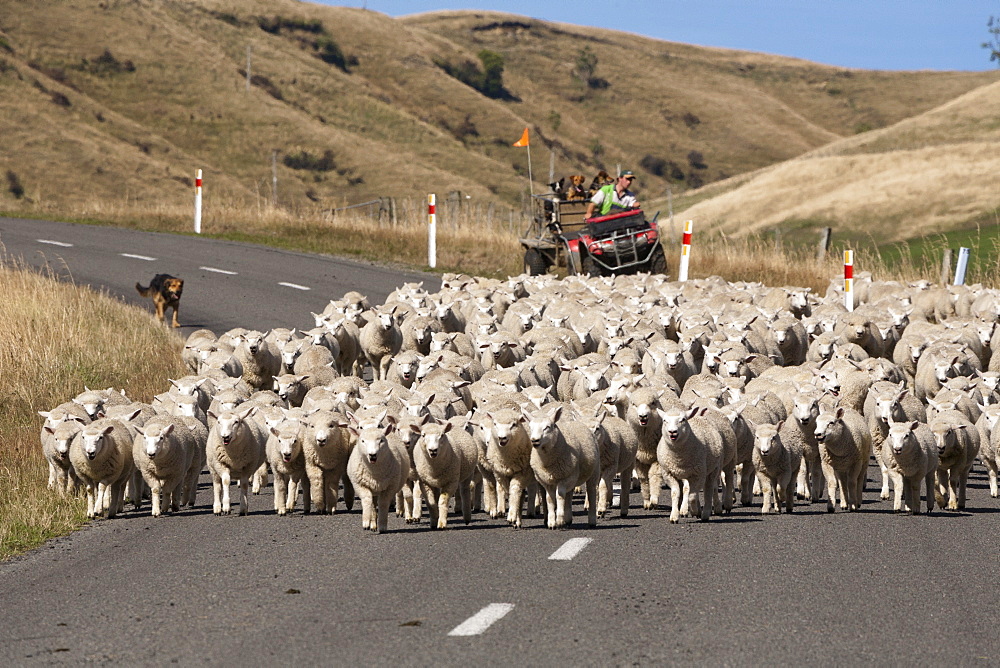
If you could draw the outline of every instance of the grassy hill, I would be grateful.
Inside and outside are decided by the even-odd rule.
[[[694,204],[682,214],[727,234],[740,235],[780,230],[786,235],[803,236],[821,226],[834,226],[840,235],[865,236],[878,243],[894,242],[961,229],[1000,225],[1000,120],[995,113],[1000,106],[1000,82],[978,88],[931,110],[882,129],[840,140],[784,162],[703,190],[721,193]]]
[[[536,190],[544,187],[552,158],[557,176],[625,165],[640,173],[640,194],[649,201],[671,185],[675,192],[773,165],[866,130],[888,127],[999,79],[996,72],[879,72],[828,67],[794,59],[671,43],[612,31],[539,21],[502,13],[442,12],[395,19],[372,11],[321,6],[290,0],[0,0],[0,113],[6,124],[0,136],[0,210],[88,215],[112,204],[141,216],[172,207],[190,208],[194,170],[204,168],[207,201],[252,211],[271,203],[274,158],[280,206],[299,211],[321,210],[382,197],[408,197],[459,191],[477,201],[519,205],[526,189],[526,154],[510,145],[530,126]],[[479,67],[483,49],[502,55],[504,96],[490,98],[445,72],[444,68]],[[581,75],[581,55],[590,55],[594,67]]]

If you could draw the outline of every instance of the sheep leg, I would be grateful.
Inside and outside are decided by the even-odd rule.
[[[554,498],[555,504],[555,528],[560,528],[564,526],[570,526],[572,521],[572,517],[567,518],[567,499],[573,492],[573,486],[561,482],[556,485]]]
[[[389,510],[394,494],[391,490],[385,490],[379,494],[378,500],[377,515],[376,533],[382,533],[387,531]]]
[[[49,473],[47,487],[49,490],[56,489],[58,480],[60,476],[56,466],[51,460],[48,463]]]
[[[904,495],[904,480],[901,474],[893,469],[887,472],[893,477],[893,496],[894,500],[893,507],[893,511],[898,513],[903,511]],[[909,497],[904,501],[909,505],[909,509],[912,510],[913,506]],[[910,492],[909,483],[906,483],[905,491]],[[917,501],[919,505],[919,495]]]
[[[948,488],[948,474],[946,469],[938,469],[936,473],[935,500],[938,506],[943,509],[949,506],[945,499]]]
[[[424,499],[428,507],[428,511],[430,523],[430,526],[433,530],[438,528],[439,515],[440,509],[438,505],[438,490],[429,486],[423,485]]]
[[[772,497],[773,493],[771,480],[763,474],[758,474],[759,483],[763,491],[763,495],[762,514],[771,514]]]
[[[827,485],[827,492],[828,496],[827,501],[827,513],[833,513],[836,499],[837,485],[837,479],[836,474],[832,467],[824,462],[823,462],[822,466]]]
[[[544,485],[545,490],[546,504],[547,527],[550,529],[555,529],[557,525],[556,520],[557,515],[556,512],[557,507],[556,500],[556,489],[554,486]]]
[[[591,476],[586,485],[587,498],[590,503],[588,510],[588,526],[593,527],[597,526],[598,508],[598,483],[604,481],[596,476]],[[607,507],[607,488],[605,488],[605,510]],[[614,471],[609,469],[609,477],[613,477]],[[612,484],[609,480],[608,487]]]
[[[454,493],[454,490],[449,490],[442,488],[437,498],[437,523],[436,525],[438,529],[447,529],[447,521],[449,504],[450,500]]]
[[[314,510],[324,514],[331,514],[335,512],[339,495],[339,488],[341,473],[334,471],[328,471],[324,470],[317,485],[310,484],[311,488],[315,487],[316,491],[315,493],[321,495],[318,500],[314,497],[311,499]]]
[[[96,495],[95,486],[93,483],[87,482],[85,486],[86,487],[87,505],[87,517],[90,519],[94,519],[96,512]]]
[[[926,474],[925,479],[926,495],[927,513],[930,514],[934,507],[935,499],[934,494],[935,472],[932,471]],[[918,501],[919,499],[919,484],[917,489]]]
[[[880,500],[888,500],[890,497],[890,480],[889,469],[883,462],[881,456],[877,456],[881,474],[881,481]],[[897,480],[895,476],[892,476],[892,483],[897,485]]]
[[[507,522],[516,528],[520,528],[524,501],[524,491],[522,481],[519,477],[515,476],[509,480],[508,511]]]
[[[1000,494],[1000,490],[998,490],[998,472],[996,462],[989,460],[989,458],[984,458],[984,462],[986,465],[989,479],[990,495],[993,498],[997,498]]]
[[[231,513],[231,500],[230,496],[231,474],[229,470],[224,467],[220,474],[221,484],[221,514],[227,515]]]
[[[809,475],[811,471],[811,466],[808,462],[804,462],[804,464],[800,469],[797,478],[797,487],[796,492],[799,497],[807,501],[812,501],[812,488]]]
[[[470,524],[472,520],[472,496],[474,488],[474,482],[470,480],[459,485],[459,498],[461,505],[463,521],[466,525]]]
[[[701,509],[701,521],[705,522],[709,521],[714,509],[719,506],[718,490],[719,478],[719,472],[715,471],[706,475],[700,485],[704,502]],[[698,488],[692,485],[692,496],[696,497],[699,492]]]
[[[316,490],[315,496],[312,500],[314,504],[313,511],[320,513],[324,513],[328,512],[326,506],[329,484],[326,479],[326,472],[314,465],[306,463],[306,473],[312,485]]]
[[[631,481],[633,467],[628,467],[620,473],[620,483],[621,487],[620,494],[620,517],[628,517],[630,503]]]
[[[238,481],[240,492],[240,515],[249,515],[249,510],[250,480],[250,476],[243,476]]]
[[[257,469],[253,475],[253,482],[252,493],[256,495],[261,492],[262,488],[266,487],[268,480],[268,473],[266,461]]]
[[[609,505],[609,491],[613,489],[613,483],[614,471],[612,467],[603,472],[599,480],[598,491],[596,503],[596,513],[598,517],[604,517],[607,513]],[[586,509],[589,511],[592,502],[588,493]]]
[[[374,502],[372,492],[368,489],[363,487],[358,490],[362,506],[362,526],[364,530],[375,530],[375,525],[373,519],[373,510]]]
[[[508,491],[509,489],[509,478],[506,484],[499,477],[495,477],[494,485],[496,496],[496,506],[490,517],[494,519],[505,516],[509,507]]]
[[[784,501],[787,513],[792,513],[794,510],[794,505],[795,497],[793,489],[793,481],[797,476],[797,472],[795,473],[789,472],[789,474],[785,479],[780,491],[783,502]]]
[[[657,508],[659,504],[659,496],[661,488],[663,484],[663,479],[664,473],[657,462],[653,462],[649,467],[648,475],[649,495],[649,509]]]
[[[396,499],[396,513],[398,517],[404,517],[406,522],[410,523],[412,503],[412,490],[407,482],[397,494]]]
[[[342,477],[344,491],[343,496],[346,508],[349,511],[353,510],[355,499],[355,488],[345,473]],[[419,519],[419,507],[418,505],[417,516]]]
[[[745,507],[751,505],[753,497],[752,490],[753,480],[755,476],[755,471],[753,465],[746,461],[742,466],[740,473],[740,504]],[[804,488],[800,485],[799,490]]]
[[[222,484],[220,475],[213,469],[211,471],[211,475],[213,486],[213,513],[217,515],[221,514],[222,510]]]
[[[151,500],[151,507],[152,505],[151,513],[153,517],[160,517],[162,513],[161,506],[161,502],[162,486],[160,482],[155,480],[150,486]]]
[[[688,517],[700,515],[701,506],[700,497],[697,492],[692,493],[690,482],[687,478],[680,481],[682,488],[682,499],[680,512],[682,517]]]
[[[637,462],[635,469],[640,482],[640,488],[643,501],[643,509],[649,509],[655,507],[655,504],[651,502],[651,489],[649,477],[649,471],[650,467]]]
[[[125,482],[115,482],[105,488],[105,501],[107,505],[107,516],[109,519],[117,516],[118,512],[124,509],[124,490]]]
[[[275,510],[278,516],[284,516],[287,512],[288,480],[285,474],[280,473],[276,470],[274,476],[273,487],[274,485],[274,494],[273,501]]]
[[[920,503],[920,477],[912,477],[914,478],[905,479],[904,483],[907,489],[907,503],[912,514],[917,515],[921,514]]]
[[[681,507],[687,503],[686,496],[683,502],[681,498],[682,488],[680,482],[672,476],[666,476],[670,487],[671,497],[671,511],[669,519],[670,523],[677,523],[679,520]]]
[[[964,510],[966,506],[966,497],[967,485],[969,470],[971,470],[971,466],[959,475],[958,486],[958,509]]]

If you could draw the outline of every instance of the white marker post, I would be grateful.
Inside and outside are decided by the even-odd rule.
[[[954,281],[953,285],[965,285],[965,279],[970,253],[970,249],[966,247],[960,247],[959,252]]]
[[[678,272],[678,280],[684,282],[688,280],[688,274],[692,236],[693,220],[687,220],[684,225],[684,231],[682,239],[682,249]]]
[[[202,170],[198,168],[196,175],[196,182],[194,224],[194,230],[196,234],[201,234],[202,206]]]
[[[849,312],[853,312],[854,308],[853,273],[853,250],[844,250],[844,280],[845,306]]]
[[[429,219],[428,238],[428,265],[432,268],[436,267],[436,194],[428,194],[428,215]]]

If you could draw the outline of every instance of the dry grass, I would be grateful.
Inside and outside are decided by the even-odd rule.
[[[1000,125],[992,112],[1000,103],[1000,84],[990,84],[969,93],[930,112],[903,121],[887,129],[840,141],[740,180],[739,186],[693,204],[682,214],[708,229],[717,229],[729,234],[750,234],[784,227],[795,221],[813,221],[814,226],[832,225],[840,235],[869,236],[878,241],[898,241],[968,226],[988,212],[1000,209]]]
[[[81,498],[63,498],[46,488],[48,469],[39,444],[40,418],[36,412],[50,409],[81,392],[85,385],[94,388],[124,388],[132,399],[149,401],[155,393],[164,391],[167,378],[185,374],[180,358],[182,340],[156,323],[149,314],[101,294],[23,269],[16,263],[0,257],[0,278],[6,295],[0,306],[0,372],[5,390],[0,395],[0,489],[0,559],[36,546],[47,539],[67,532],[85,522],[85,504]]]

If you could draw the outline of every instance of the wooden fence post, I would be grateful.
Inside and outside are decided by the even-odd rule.
[[[823,227],[820,233],[820,238],[817,251],[817,261],[822,262],[825,258],[827,252],[830,246],[832,229],[831,227]]]

